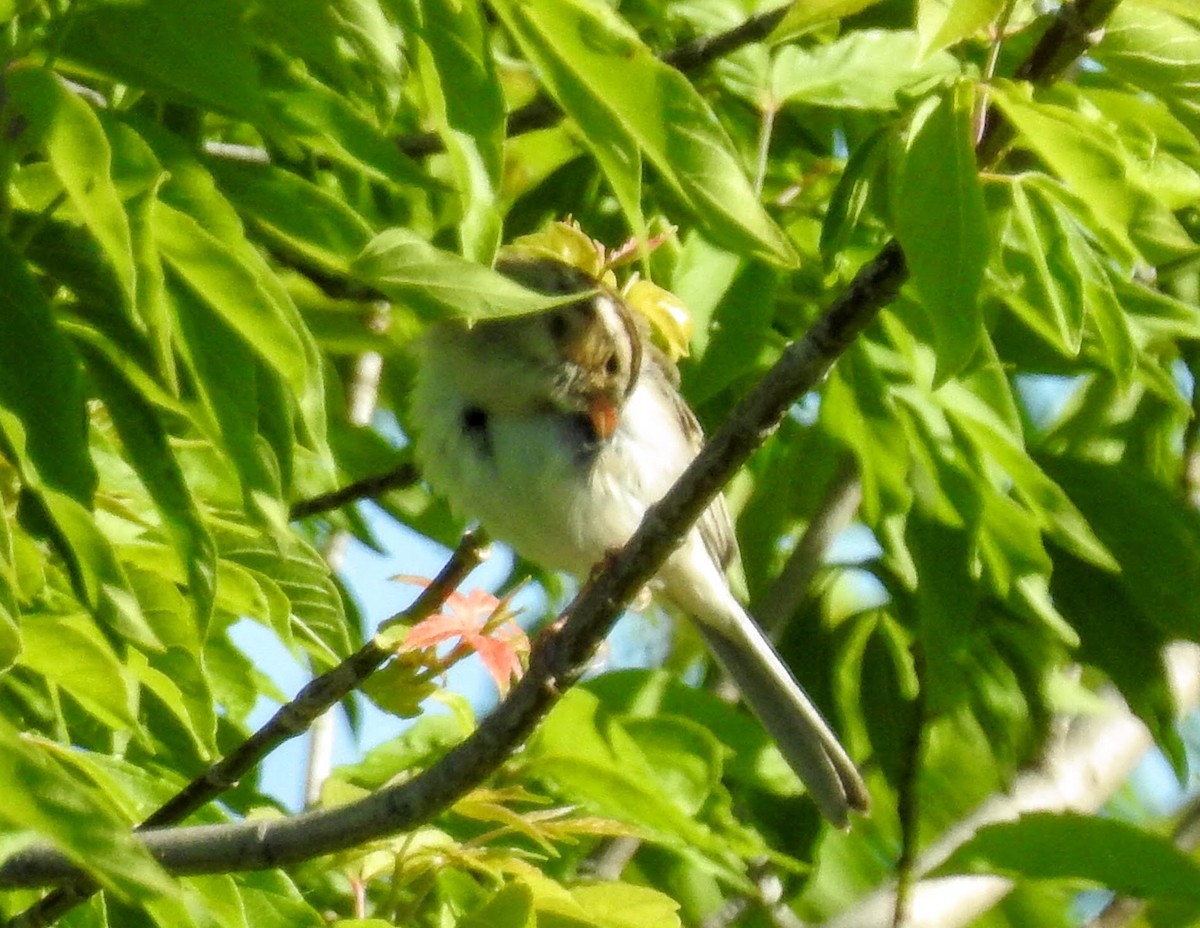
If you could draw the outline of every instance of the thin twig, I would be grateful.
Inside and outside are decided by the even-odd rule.
[[[376,498],[387,492],[406,488],[415,484],[421,476],[413,461],[405,461],[390,470],[379,474],[371,475],[329,492],[296,502],[290,509],[290,519],[296,520],[338,509],[357,501]]]

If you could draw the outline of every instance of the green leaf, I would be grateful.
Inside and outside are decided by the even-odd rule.
[[[281,637],[290,641],[294,630],[298,639],[322,666],[331,666],[351,652],[351,637],[338,588],[330,576],[328,564],[300,537],[290,533],[277,538],[278,548],[269,547],[253,540],[230,536],[219,539],[222,556],[253,572],[262,588],[267,579],[281,590],[290,606]]]
[[[601,0],[502,0],[492,6],[539,72],[550,92],[567,113],[595,131],[594,117],[605,113],[604,125],[619,124],[712,239],[733,249],[747,251],[773,263],[794,266],[799,259],[789,241],[763,209],[736,156],[731,142],[702,97],[679,72],[658,60],[626,22]],[[615,136],[589,130],[582,141],[594,151]]]
[[[915,509],[908,515],[905,538],[918,573],[916,595],[921,631],[922,653],[924,657],[928,710],[933,717],[950,714],[965,699],[971,681],[967,678],[965,656],[971,641],[962,631],[970,626],[977,607],[979,585],[971,574],[970,563],[971,546],[965,531],[945,526],[923,516]]]
[[[18,68],[6,77],[5,85],[17,110],[27,121],[21,141],[44,150],[71,203],[104,250],[124,289],[126,299],[132,304],[136,279],[129,221],[112,176],[112,151],[99,119],[83,98],[67,90],[52,72],[36,68]]]
[[[533,897],[529,887],[518,881],[505,886],[493,895],[480,907],[471,912],[458,923],[459,928],[533,928],[540,923],[540,919],[535,919],[533,909]]]
[[[289,71],[271,75],[268,99],[274,119],[287,142],[306,146],[315,152],[389,186],[406,185],[424,189],[431,185],[430,179],[413,160],[402,154],[393,140],[345,98],[311,76]]]
[[[1117,259],[1130,263],[1133,255],[1141,254],[1146,262],[1156,264],[1195,254],[1197,249],[1172,214],[1142,179],[1144,172],[1135,158],[1131,158],[1110,125],[1096,116],[1086,115],[1064,106],[1033,101],[1027,88],[998,80],[991,89],[994,100],[1019,131],[1021,143],[1037,155],[1077,195],[1110,240],[1121,243],[1122,252]]]
[[[327,0],[251,0],[247,5],[246,25],[260,42],[278,46],[303,61],[317,72],[344,84],[353,81],[353,63],[345,45],[351,31],[345,21],[346,3],[332,3]]]
[[[0,505],[0,674],[13,664],[22,647],[17,621],[21,614],[18,598],[20,586],[9,516],[4,506]]]
[[[174,884],[131,833],[129,820],[118,815],[111,797],[67,770],[56,755],[57,747],[18,733],[6,719],[0,717],[0,749],[6,761],[0,765],[0,792],[6,799],[0,806],[0,821],[12,829],[25,829],[46,839],[120,898],[150,900],[167,897],[175,892]]]
[[[181,883],[186,897],[178,914],[150,910],[155,925],[173,928],[177,925],[194,924],[202,928],[327,928],[330,924],[356,926],[356,920],[331,920],[314,909],[280,869],[233,875],[224,874],[185,878]],[[144,925],[145,918],[140,911],[109,908],[107,925]],[[375,928],[379,920],[363,919],[361,928]]]
[[[47,487],[38,488],[38,496],[57,535],[56,541],[72,575],[72,582],[80,599],[93,610],[100,620],[110,625],[124,638],[149,650],[159,650],[163,645],[146,621],[113,546],[97,525],[94,512],[85,508],[73,499]]]
[[[900,782],[907,769],[911,769],[913,745],[917,743],[920,721],[917,699],[920,685],[913,652],[913,635],[888,613],[881,611],[869,630],[864,629],[859,677],[871,685],[861,687],[860,697],[863,717],[872,747],[872,756],[891,784]]]
[[[212,611],[216,578],[216,549],[185,475],[170,446],[168,432],[154,406],[102,351],[88,351],[90,359],[89,370],[128,454],[128,460],[149,492],[157,507],[166,530],[187,573],[189,600],[194,606],[196,622],[202,630],[206,628]]]
[[[1181,122],[1188,126],[1193,134],[1200,135],[1200,98],[1195,91],[1200,79],[1200,30],[1172,15],[1144,3],[1127,2],[1118,7],[1106,21],[1102,40],[1089,54],[1118,80],[1125,81],[1163,101]],[[1187,7],[1195,20],[1195,6],[1180,0],[1179,14]]]
[[[243,7],[237,0],[207,0],[203,3],[192,3],[187,0],[127,0],[119,3],[104,3],[74,12],[65,35],[65,55],[124,83],[182,102],[205,105],[221,112],[238,114],[253,120],[262,120],[265,113],[257,62],[243,25]]]
[[[179,327],[177,345],[199,397],[198,423],[209,439],[223,451],[220,462],[234,465],[242,494],[248,500],[251,491],[261,491],[278,498],[283,492],[278,468],[269,460],[258,434],[259,379],[273,375],[259,364],[250,345],[189,286],[171,286],[170,302]]]
[[[795,796],[798,792],[798,781],[765,731],[758,724],[747,724],[747,715],[744,711],[712,694],[681,682],[675,675],[664,670],[621,670],[608,672],[585,683],[585,691],[599,697],[603,711],[623,726],[658,717],[675,720],[707,731],[724,747],[720,759],[720,770],[725,779],[780,796]],[[706,746],[702,752],[709,756],[711,748]],[[690,782],[696,783],[700,780],[693,775]]]
[[[691,232],[683,240],[670,283],[670,289],[688,309],[693,321],[693,331],[690,353],[693,358],[702,360],[707,351],[712,332],[711,319],[744,262],[737,255],[717,247],[697,232]]]
[[[870,356],[871,346],[860,341],[860,346],[852,346],[835,367],[826,382],[820,410],[820,427],[855,453],[862,473],[863,498],[862,509],[870,525],[888,513],[906,510],[911,503],[912,491],[909,481],[909,463],[892,450],[906,445],[909,438],[897,415],[879,364]]]
[[[912,274],[913,283],[932,322],[938,361],[935,382],[942,382],[964,367],[977,350],[983,323],[977,299],[990,249],[986,213],[970,137],[973,96],[970,85],[960,82],[950,93],[925,101],[915,113],[903,144],[891,185],[893,225]]]
[[[536,733],[521,758],[525,774],[552,784],[556,792],[567,800],[581,803],[598,814],[634,824],[672,846],[702,849],[712,853],[720,853],[721,844],[670,791],[620,723],[603,712],[595,696],[574,688],[563,698]]]
[[[1143,616],[1169,635],[1200,642],[1200,599],[1193,594],[1200,586],[1200,516],[1191,508],[1181,505],[1176,490],[1148,477],[1145,473],[1125,463],[1103,463],[1075,458],[1046,456],[1040,459],[1047,472],[1062,487],[1086,517],[1096,534],[1115,558],[1127,596],[1138,605]]]
[[[208,232],[198,221],[184,213],[163,204],[155,211],[155,234],[164,255],[171,265],[205,303],[228,323],[260,357],[275,369],[297,396],[310,390],[305,347],[288,316],[273,298],[259,283],[256,272],[241,262],[235,252]]]
[[[818,24],[851,16],[880,2],[880,0],[805,0],[804,3],[791,4],[790,8],[775,32],[773,38],[782,39],[798,32],[805,31]]]
[[[157,697],[171,714],[170,726],[172,735],[181,728],[202,760],[212,758],[218,751],[216,740],[218,722],[216,698],[197,653],[180,647],[171,647],[148,662],[131,653],[128,663],[131,672],[146,691]]]
[[[339,767],[333,775],[345,782],[367,790],[376,789],[407,771],[427,766],[461,742],[471,733],[471,727],[464,723],[461,715],[453,713],[435,715],[426,712],[401,734],[370,750],[362,760],[352,766]]]
[[[679,913],[680,904],[665,894],[647,886],[618,881],[577,886],[571,889],[571,896],[601,928],[678,928],[681,924]],[[554,923],[539,913],[538,928],[547,928]]]
[[[209,166],[222,191],[238,210],[262,230],[265,236],[329,271],[344,274],[353,260],[371,239],[373,231],[365,220],[339,198],[294,173],[266,164],[214,160]]]
[[[1008,0],[919,0],[917,14],[917,28],[921,38],[921,55],[925,56],[934,51],[946,48],[974,35],[995,21],[1006,7]]]
[[[683,718],[655,717],[622,719],[622,726],[658,774],[660,786],[682,807],[694,815],[699,814],[720,782],[722,745],[704,725]]]
[[[1143,721],[1181,776],[1185,775],[1187,762],[1183,744],[1177,730],[1175,700],[1169,685],[1163,652],[1171,637],[1146,616],[1132,598],[1120,576],[1100,569],[1064,552],[1056,551],[1050,581],[1050,592],[1056,607],[1072,625],[1080,639],[1079,660],[1100,669],[1112,680],[1133,712]]]
[[[503,148],[505,136],[505,103],[493,60],[489,35],[478,3],[455,0],[427,0],[421,4],[422,16],[420,36],[432,67],[423,67],[424,84],[456,177],[458,190],[464,201],[460,235],[465,256],[484,263],[490,262],[500,239],[501,222],[496,200],[503,178]]]
[[[886,162],[890,133],[887,128],[881,128],[859,143],[845,165],[828,205],[822,227],[819,247],[822,255],[828,257],[836,254],[846,246],[864,214],[873,192],[879,185]]]
[[[155,235],[169,264],[187,284],[197,303],[220,317],[275,376],[259,378],[260,401],[251,407],[274,451],[282,480],[290,481],[293,439],[290,424],[293,402],[301,415],[308,444],[320,457],[327,457],[325,430],[325,400],[321,359],[296,307],[273,272],[245,235],[228,202],[211,191],[211,179],[205,174],[194,178],[206,196],[194,215],[163,204],[155,211]],[[216,224],[233,226],[225,238],[209,233],[208,216],[213,216]],[[289,421],[284,439],[283,430],[267,428],[282,416]]]
[[[921,87],[955,77],[962,68],[950,53],[939,53],[921,61],[920,39],[914,32],[868,29],[852,31],[830,43],[808,47],[796,44],[783,46],[774,57],[771,69],[771,92],[776,101],[839,109],[892,111],[899,107],[899,95],[917,92]]]
[[[1061,545],[1087,561],[1105,569],[1114,569],[1116,564],[1106,545],[1104,536],[1096,531],[1086,511],[1081,512],[1072,496],[1056,483],[1029,454],[1001,417],[972,393],[957,383],[949,383],[942,388],[939,397],[948,418],[973,446],[1007,474],[1019,496],[1036,515],[1042,528]]]
[[[758,369],[764,358],[770,358],[777,349],[778,337],[771,326],[781,282],[775,270],[756,261],[744,262],[725,291],[710,327],[706,349],[698,360],[684,368],[684,392],[693,404],[702,403]]]
[[[1099,884],[1120,894],[1144,898],[1177,897],[1200,901],[1200,866],[1164,837],[1115,819],[1071,813],[1038,813],[1025,815],[1016,821],[985,826],[970,841],[959,847],[939,869],[942,874],[966,872],[999,874],[1028,879],[1080,879]]]
[[[64,689],[103,724],[114,731],[128,731],[145,736],[134,712],[136,686],[127,669],[94,623],[87,617],[80,615],[28,614],[22,626],[24,649],[19,661],[21,665],[40,674],[49,682]]]
[[[1009,298],[1009,304],[1031,327],[1068,356],[1077,355],[1082,341],[1085,304],[1082,298],[1082,284],[1080,272],[1068,243],[1066,231],[1059,222],[1059,215],[1035,187],[1027,187],[1018,180],[1011,185],[1012,207],[1011,222],[1005,242],[1007,248],[1004,256],[1007,271],[1017,281],[1025,281],[1025,286]]]
[[[497,272],[456,255],[436,248],[409,229],[395,228],[381,233],[366,248],[351,268],[353,276],[396,301],[409,306],[428,317],[478,319],[538,312],[560,304],[563,297],[535,293]]]
[[[87,444],[86,397],[78,359],[68,340],[57,327],[48,304],[34,278],[6,239],[0,239],[0,277],[5,283],[0,289],[0,407],[15,416],[10,422],[0,421],[0,433],[6,433],[8,447],[15,452],[27,479],[31,470],[38,480],[58,489],[90,508],[97,477]],[[20,428],[21,435],[12,434],[12,428]]]

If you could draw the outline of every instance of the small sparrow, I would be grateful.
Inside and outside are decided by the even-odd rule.
[[[676,389],[673,365],[650,343],[641,318],[616,293],[573,266],[546,258],[512,258],[499,263],[498,270],[532,289],[549,294],[582,294],[578,299],[536,314],[473,324],[447,320],[432,327],[423,340],[412,406],[419,461],[429,482],[466,516],[476,518],[492,533],[531,561],[584,578],[611,551],[627,543],[649,506],[666,493],[700,449],[703,437],[697,420]],[[719,496],[659,571],[653,584],[672,604],[693,618],[704,639],[831,823],[844,827],[850,810],[866,811],[870,799],[854,764],[758,626],[734,597],[724,572],[739,556],[727,507]]]

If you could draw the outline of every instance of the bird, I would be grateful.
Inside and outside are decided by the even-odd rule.
[[[495,269],[532,290],[564,299],[551,310],[472,323],[452,318],[432,324],[421,338],[411,404],[417,460],[428,483],[462,515],[473,519],[529,561],[583,578],[631,537],[649,506],[661,499],[700,450],[704,438],[697,419],[679,392],[674,366],[650,339],[645,321],[616,291],[573,264],[544,255],[501,257]],[[805,785],[821,813],[837,827],[847,827],[850,812],[869,810],[869,793],[853,761],[764,633],[734,595],[727,574],[739,555],[725,499],[717,497],[658,571],[651,588],[692,619],[703,640]]]

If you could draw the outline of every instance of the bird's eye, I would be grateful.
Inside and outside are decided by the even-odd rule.
[[[605,369],[608,374],[614,376],[619,372],[620,366],[619,359],[615,353],[610,353],[605,362]]]

